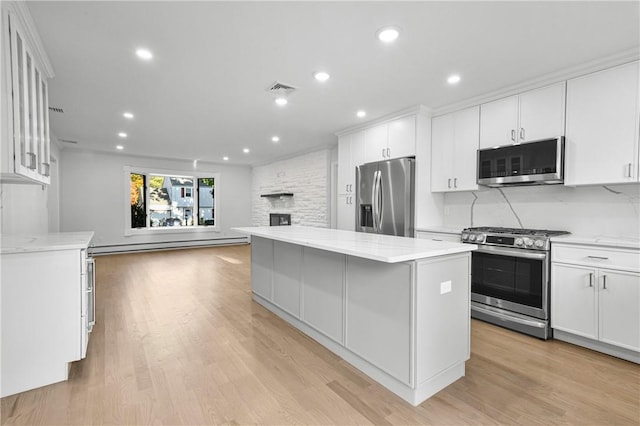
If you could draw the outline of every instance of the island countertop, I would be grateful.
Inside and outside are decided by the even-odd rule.
[[[299,226],[266,226],[264,227],[244,227],[234,228],[232,230],[245,234],[338,253],[389,263],[395,263],[473,251],[478,247],[473,244],[426,240],[402,237],[323,228]]]
[[[17,235],[3,236],[0,245],[0,253],[5,254],[33,252],[51,251],[58,250],[82,249],[88,247],[94,235],[94,231],[87,231],[85,232],[68,232],[39,234]]]

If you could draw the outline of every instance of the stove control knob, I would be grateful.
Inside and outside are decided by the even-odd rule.
[[[530,238],[525,238],[525,246],[529,248],[533,246],[533,240],[529,239]]]
[[[524,242],[525,241],[521,238],[516,238],[515,241],[515,245],[519,247],[523,246]]]
[[[477,242],[483,242],[485,240],[485,236],[482,234],[478,235],[477,234],[476,241]]]
[[[466,233],[462,233],[461,237],[462,241],[464,241],[468,240],[469,236],[470,235]]]
[[[541,249],[543,248],[544,244],[545,243],[541,240],[536,240],[534,244],[536,248]]]
[[[476,239],[476,235],[474,234],[470,234],[469,237],[469,241],[475,241]]]

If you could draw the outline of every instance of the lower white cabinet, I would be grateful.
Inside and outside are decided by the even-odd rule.
[[[553,245],[552,250],[551,291],[551,323],[555,337],[638,362],[640,358],[640,273],[638,269],[638,250],[604,248],[593,246]]]
[[[411,273],[411,265],[407,263],[389,264],[349,256],[347,269],[346,322],[346,347],[392,376],[406,384],[411,384],[410,365],[412,304]]]
[[[2,291],[1,298],[1,352],[0,395],[3,397],[68,379],[69,363],[86,357],[89,333],[95,321],[94,284],[92,269],[92,259],[87,259],[87,248],[61,248],[59,243],[55,249],[40,249],[36,251],[19,251],[7,252],[7,239],[3,239],[1,262]]]
[[[415,237],[419,239],[425,239],[437,241],[461,242],[461,232],[432,231],[416,230]]]

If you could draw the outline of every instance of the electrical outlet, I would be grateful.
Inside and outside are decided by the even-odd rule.
[[[450,281],[447,281],[440,283],[440,293],[443,294],[451,292],[452,288],[452,282]]]
[[[452,214],[452,210],[450,206],[445,206],[444,209],[444,215],[446,216],[450,216]]]

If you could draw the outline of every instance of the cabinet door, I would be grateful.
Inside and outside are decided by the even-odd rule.
[[[340,136],[338,143],[338,194],[346,194],[355,185],[355,170],[351,172],[351,135]]]
[[[599,335],[600,341],[624,347],[636,351],[640,351],[640,274],[623,272],[603,269],[600,273],[598,282],[599,314]]]
[[[553,138],[564,135],[565,121],[565,83],[561,82],[553,85],[523,93],[519,98],[519,107],[520,125],[517,136],[517,139],[521,142],[533,141],[548,138]]]
[[[450,165],[453,169],[453,189],[458,191],[478,189],[477,180],[477,151],[479,146],[480,110],[480,106],[465,109],[454,113],[454,145],[453,150],[450,154],[451,158]]]
[[[557,264],[552,264],[551,289],[551,324],[552,328],[594,339],[598,338],[597,306],[596,293],[597,269]]]
[[[339,343],[343,344],[344,308],[343,302],[344,284],[345,255],[306,247],[303,250],[303,270],[302,319],[316,329]]]
[[[388,128],[388,145],[387,158],[399,158],[411,156],[415,156],[416,152],[416,116],[414,115],[409,116],[397,119],[389,123]]]
[[[410,384],[411,346],[411,266],[405,263],[389,264],[348,256],[347,260],[346,301],[346,347],[369,362],[406,384]]]
[[[263,238],[253,236],[251,239],[251,279],[252,291],[262,297],[270,301],[272,300],[272,281],[273,259],[273,241]]]
[[[297,318],[299,318],[300,312],[300,298],[302,270],[302,246],[273,240],[273,303]]]
[[[480,128],[480,148],[487,148],[497,146],[512,144],[516,141],[516,133],[518,121],[518,96],[512,96],[481,105]]]
[[[436,117],[432,119],[431,176],[431,192],[442,192],[451,191],[452,185],[453,172],[452,168],[454,153],[454,118],[452,114]]]
[[[337,212],[337,228],[344,230],[355,231],[355,226],[356,220],[355,216],[356,212],[355,207],[355,194],[345,194],[338,196],[337,203],[338,201]]]
[[[387,158],[388,138],[388,124],[385,123],[365,130],[365,140],[364,142],[365,158],[366,163],[384,160]]]
[[[363,131],[358,132],[351,135],[351,170],[350,172],[353,177],[354,183],[355,183],[355,169],[356,167],[365,163],[365,149],[366,133],[363,129]],[[354,184],[353,190],[349,192],[355,192],[355,184]]]
[[[638,93],[639,89],[639,71],[638,62],[634,62],[567,81],[567,107],[565,173],[565,185],[605,184],[610,183],[633,182],[638,180],[638,153],[637,149],[639,121]]]

